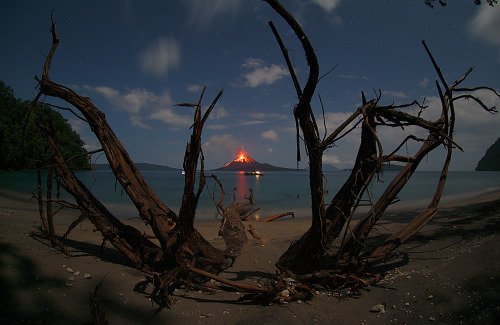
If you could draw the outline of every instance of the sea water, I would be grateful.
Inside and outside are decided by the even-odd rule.
[[[241,172],[215,172],[207,171],[207,184],[200,197],[197,212],[197,219],[213,219],[218,217],[214,202],[218,201],[221,195],[221,189],[212,177],[208,177],[214,174],[222,184],[225,192],[223,205],[227,206],[233,201],[247,203],[245,197],[250,194],[249,190],[252,189],[256,207],[261,208],[253,216],[257,218],[265,218],[281,212],[294,212],[295,216],[309,217],[311,204],[308,171],[265,172],[262,176],[248,175]],[[133,218],[138,216],[135,208],[115,178],[111,171],[76,171],[76,175],[107,207],[112,213],[121,218]],[[445,189],[441,202],[452,202],[474,197],[493,191],[500,190],[500,172],[474,172],[449,172]],[[391,206],[390,210],[404,210],[424,208],[433,196],[441,172],[421,172],[417,171],[398,196],[399,201]],[[148,171],[142,173],[148,183],[166,205],[177,213],[179,210],[183,194],[184,178],[180,171]],[[0,172],[0,189],[20,193],[28,200],[37,190],[36,172],[31,171],[13,172]],[[329,203],[349,176],[346,171],[324,172],[325,203]],[[375,182],[369,188],[370,198],[375,201],[398,172],[386,171],[380,177],[380,182]],[[41,182],[45,187],[45,179]],[[68,195],[62,197],[68,199]]]

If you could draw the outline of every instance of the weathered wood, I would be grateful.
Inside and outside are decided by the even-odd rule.
[[[326,230],[322,164],[323,151],[319,145],[320,139],[317,125],[310,103],[319,79],[319,66],[315,52],[307,36],[297,21],[277,0],[265,0],[288,24],[292,29],[302,45],[309,68],[309,74],[306,84],[301,91],[292,65],[288,65],[289,70],[300,101],[295,105],[293,113],[297,123],[302,131],[309,164],[309,182],[311,197],[311,227],[304,236],[291,246],[281,257],[278,263],[284,267],[308,272],[317,265],[324,252],[323,238]],[[284,46],[279,45],[286,60],[287,56]],[[282,44],[277,32],[274,32],[279,44]],[[304,250],[300,247],[309,246]]]
[[[282,217],[290,215],[294,218],[294,212],[286,212],[278,214],[277,214],[273,216],[266,218],[261,221],[266,222],[268,222],[273,221],[277,219],[282,218]]]
[[[249,232],[252,234],[253,238],[258,240],[262,243],[265,244],[267,242],[266,239],[265,239],[258,234],[255,228],[252,224],[249,224]]]
[[[155,269],[159,271],[181,262],[182,259],[189,259],[196,255],[201,264],[197,266],[216,272],[221,270],[225,264],[225,253],[209,244],[193,226],[193,221],[198,199],[204,185],[203,158],[201,162],[202,171],[198,191],[194,193],[197,162],[201,153],[201,132],[204,124],[218,99],[222,94],[222,90],[202,117],[201,112],[201,96],[196,107],[191,140],[186,149],[185,164],[186,176],[185,188],[179,217],[164,204],[146,182],[107,122],[103,113],[94,105],[90,99],[79,95],[69,88],[53,82],[48,77],[52,57],[59,41],[55,31],[55,23],[53,22],[51,32],[54,40],[45,63],[42,78],[35,78],[39,81],[41,94],[62,99],[72,105],[81,113],[100,143],[112,170],[123,189],[137,208],[139,215],[151,228],[160,245],[161,254],[156,246],[147,240],[142,242],[144,238],[137,230],[118,221],[90,192],[82,183],[78,181],[67,167],[62,156],[58,156],[56,170],[65,184],[65,188],[74,196],[82,210],[82,218],[89,218],[110,242],[137,266]],[[50,144],[57,156],[57,149],[55,143]]]
[[[90,306],[92,314],[92,324],[95,325],[105,325],[109,324],[108,320],[106,319],[105,312],[103,311],[97,295],[99,290],[102,285],[102,281],[95,285],[94,291],[93,289],[89,294]]]
[[[39,211],[39,215],[42,223],[42,229],[48,233],[49,229],[49,227],[45,213],[43,202],[44,202],[43,197],[42,180],[41,175],[41,171],[39,168],[37,171],[37,185],[38,183],[37,190],[37,198]]]
[[[225,256],[235,261],[236,257],[240,255],[241,251],[248,240],[246,233],[245,228],[241,219],[241,215],[236,205],[232,204],[225,209],[219,233],[223,238],[226,245]]]
[[[52,198],[53,172],[53,168],[49,167],[47,170],[47,176],[46,197],[46,208],[47,214],[48,232],[51,237],[55,237],[55,232],[53,218],[53,214],[54,214],[52,206]]]
[[[467,77],[471,69],[452,85],[448,86],[440,69],[424,41],[423,43],[444,89],[444,92],[436,81],[442,104],[442,115],[434,122],[403,112],[404,109],[415,106],[424,109],[417,101],[401,105],[379,106],[380,93],[375,100],[367,101],[362,93],[363,105],[335,130],[321,141],[318,135],[313,112],[310,107],[310,100],[317,82],[317,60],[311,45],[297,22],[277,0],[265,0],[277,11],[293,30],[302,45],[309,68],[309,77],[306,87],[302,91],[288,57],[287,50],[273,24],[270,24],[289,69],[299,101],[294,110],[294,115],[303,135],[303,140],[309,157],[311,198],[312,204],[311,209],[312,223],[311,228],[280,257],[277,266],[285,272],[310,273],[320,268],[327,268],[351,271],[363,268],[369,263],[379,260],[413,235],[435,215],[446,177],[447,170],[451,157],[451,153],[454,148],[462,149],[453,139],[455,116],[453,102],[458,99],[472,99],[488,111],[495,111],[494,107],[489,109],[480,99],[470,95],[453,96],[454,89]],[[373,251],[369,251],[361,255],[369,234],[380,219],[389,205],[393,203],[420,163],[430,152],[443,145],[447,148],[448,152],[434,198],[425,211]],[[348,179],[324,211],[323,197],[324,197],[321,160],[323,151],[333,146],[337,140],[354,130],[360,122],[355,121],[360,118],[362,124],[361,141],[355,164]],[[375,202],[370,199],[371,210],[352,228],[351,223],[352,218],[360,204],[363,194],[370,195],[369,186],[383,165],[392,161],[398,161],[406,163],[405,167],[390,183],[380,199]],[[413,135],[407,136],[394,151],[387,155],[383,154],[384,149],[377,133],[377,127],[402,127],[413,126],[428,132],[427,139],[422,139]],[[414,155],[401,156],[396,153],[408,140],[423,141],[420,150]],[[343,233],[339,251],[332,257],[325,256],[326,249]],[[459,90],[489,89],[488,87],[476,87]],[[494,89],[490,89],[495,94],[500,97]]]
[[[223,278],[205,271],[195,268],[196,267],[189,266],[189,270],[192,272],[196,273],[228,285],[232,287],[240,289],[240,291],[245,292],[252,292],[269,293],[269,288],[264,287],[260,287],[243,283],[230,280]]]

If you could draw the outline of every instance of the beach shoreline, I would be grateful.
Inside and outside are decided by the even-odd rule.
[[[398,257],[372,270],[383,273],[382,282],[370,288],[359,298],[339,299],[325,292],[318,293],[311,301],[280,306],[249,305],[238,302],[239,293],[227,292],[210,295],[197,292],[177,291],[174,296],[176,301],[170,309],[156,310],[158,306],[149,300],[151,285],[147,286],[140,271],[127,266],[120,254],[108,244],[100,255],[101,237],[87,220],[74,229],[66,243],[74,257],[68,258],[45,242],[30,237],[29,232],[37,230],[40,223],[37,203],[27,195],[0,190],[0,259],[2,318],[8,323],[30,322],[49,323],[87,323],[92,320],[88,295],[98,283],[103,282],[98,295],[110,324],[174,323],[179,324],[265,324],[325,324],[334,321],[343,324],[411,324],[432,322],[456,324],[493,323],[500,315],[499,285],[500,273],[500,193],[496,191],[472,198],[442,205],[438,214],[426,227],[398,250]],[[227,278],[256,284],[269,278],[275,271],[274,263],[293,241],[298,239],[309,227],[310,218],[287,218],[268,223],[249,221],[267,242],[263,244],[251,238],[233,267],[220,275]],[[219,220],[202,220],[195,222],[195,227],[216,247],[223,248],[223,241],[218,235]],[[381,228],[388,230],[399,226],[417,211],[397,211],[389,213]],[[56,232],[60,234],[78,214],[74,211],[64,211],[55,217]],[[386,303],[386,313],[370,313],[372,306]],[[148,230],[139,219],[126,221],[141,229]],[[91,274],[90,279],[85,279],[84,274]]]

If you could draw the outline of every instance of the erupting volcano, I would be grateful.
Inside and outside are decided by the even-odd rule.
[[[260,163],[256,161],[250,157],[242,150],[240,150],[236,158],[224,166],[214,170],[221,171],[241,171],[245,172],[262,171],[274,171],[295,170],[291,169],[273,166],[269,164],[264,163]]]
[[[231,162],[225,165],[225,167],[229,165],[234,162],[241,163],[253,163],[257,162],[248,156],[246,154],[242,149],[238,154],[238,157]]]

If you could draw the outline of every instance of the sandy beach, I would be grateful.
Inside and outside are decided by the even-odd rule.
[[[367,289],[362,296],[339,299],[338,295],[318,291],[312,300],[281,305],[264,306],[239,302],[240,292],[226,292],[208,295],[200,292],[178,290],[175,294],[175,303],[169,308],[161,309],[147,297],[152,290],[139,270],[127,266],[120,254],[108,244],[100,255],[101,238],[88,221],[75,228],[66,243],[73,257],[69,258],[45,242],[30,237],[29,232],[38,230],[40,222],[36,202],[26,195],[0,190],[0,245],[1,319],[4,324],[34,323],[47,324],[82,324],[91,322],[89,293],[102,281],[98,295],[110,324],[331,324],[414,324],[434,322],[441,324],[492,324],[500,321],[500,193],[496,192],[473,199],[446,204],[431,223],[398,250],[398,257],[374,268],[370,272],[380,272],[383,276],[378,284]],[[254,225],[260,235],[268,241],[264,244],[251,238],[233,267],[222,274],[225,278],[253,283],[264,283],[275,271],[274,263],[292,241],[297,240],[310,224],[308,218],[294,218],[265,223],[256,221],[246,222]],[[197,229],[216,246],[223,247],[223,240],[217,236],[219,221],[196,222]],[[390,215],[379,227],[381,233],[399,226],[415,212],[398,212]],[[56,232],[61,234],[76,216],[75,211],[63,211],[55,217]],[[385,313],[371,312],[372,306],[385,304]],[[133,224],[142,227],[140,220],[130,220]]]

